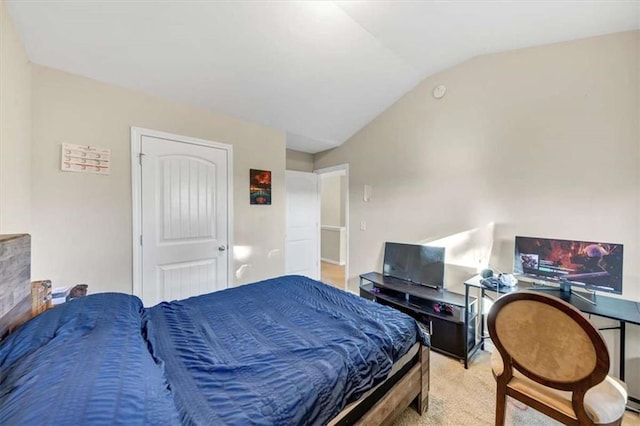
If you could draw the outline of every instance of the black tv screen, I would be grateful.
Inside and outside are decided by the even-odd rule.
[[[405,280],[424,285],[436,288],[442,288],[444,284],[444,263],[445,249],[441,247],[433,247],[420,245],[386,242],[385,246],[383,268],[383,275]]]
[[[573,286],[581,286],[594,290],[622,294],[623,252],[623,244],[577,241],[515,236],[514,274],[547,281],[567,283]]]

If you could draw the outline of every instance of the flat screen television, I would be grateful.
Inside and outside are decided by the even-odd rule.
[[[435,288],[443,288],[444,284],[444,263],[445,249],[442,247],[435,247],[402,243],[386,242],[385,246],[383,268],[383,275],[392,277]]]
[[[564,240],[515,236],[514,274],[535,279],[560,283],[566,292],[566,285],[583,287],[592,290],[622,294],[623,252],[623,244]]]

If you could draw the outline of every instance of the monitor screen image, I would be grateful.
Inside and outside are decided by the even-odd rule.
[[[433,247],[420,245],[386,242],[385,245],[383,269],[383,275],[437,288],[442,288],[444,284],[444,261],[445,249],[442,247]]]
[[[541,280],[565,283],[575,286],[580,286],[595,290],[622,294],[622,276],[623,248],[622,244],[577,241],[515,236],[514,274]]]

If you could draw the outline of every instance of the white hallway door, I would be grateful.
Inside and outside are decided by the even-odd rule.
[[[286,209],[287,213],[286,222],[285,255],[285,274],[291,274],[304,275],[314,279],[320,280],[320,254],[319,250],[320,238],[319,207],[318,176],[314,173],[291,171],[285,171],[286,183]]]
[[[141,277],[140,296],[147,307],[160,302],[180,299],[228,288],[229,254],[228,174],[230,151],[222,148],[190,143],[142,134],[140,138],[141,202]]]

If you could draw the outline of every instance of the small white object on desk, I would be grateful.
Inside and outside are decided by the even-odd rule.
[[[518,284],[518,280],[516,279],[514,275],[510,274],[499,273],[498,278],[502,284],[503,284],[509,287],[512,287]]]

